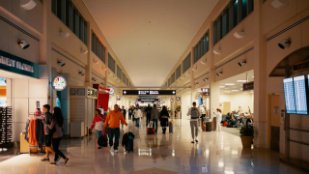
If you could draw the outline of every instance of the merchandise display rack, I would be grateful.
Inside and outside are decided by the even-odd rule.
[[[12,147],[12,107],[0,107],[0,149]]]

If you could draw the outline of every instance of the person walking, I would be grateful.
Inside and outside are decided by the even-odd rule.
[[[148,105],[145,109],[146,117],[146,125],[148,125],[151,119],[151,112],[152,108],[149,103]]]
[[[98,140],[103,134],[102,135],[103,127],[103,118],[102,111],[100,109],[96,109],[96,113],[94,118],[93,119],[92,123],[90,127],[91,130],[95,129],[96,137],[96,145],[98,149],[99,149],[103,148],[98,144]]]
[[[63,158],[66,165],[69,160],[69,158],[67,158],[59,148],[60,144],[63,134],[62,130],[64,121],[61,109],[59,107],[55,107],[54,110],[52,120],[50,125],[48,125],[49,129],[51,129],[53,133],[52,136],[52,144],[55,155],[54,160],[51,164],[57,164],[57,163],[60,159],[59,157]]]
[[[132,120],[133,110],[134,112],[134,108],[135,107],[131,106],[130,107],[128,110],[129,120]]]
[[[140,121],[143,116],[143,114],[139,106],[140,105],[136,105],[136,107],[134,111],[134,115],[133,113],[136,127],[138,127],[139,129],[140,125]]]
[[[168,127],[168,121],[169,117],[170,117],[166,106],[163,106],[162,110],[161,110],[159,118],[160,120],[160,126],[161,124],[163,134],[167,133],[166,132],[166,127]]]
[[[46,104],[44,105],[42,110],[44,114],[45,118],[43,121],[44,123],[44,133],[45,151],[45,155],[42,161],[49,161],[49,155],[53,153],[52,146],[51,148],[52,138],[52,133],[50,129],[48,127],[49,123],[50,125],[52,121],[52,114],[50,112],[50,105]]]
[[[156,104],[154,104],[151,112],[151,120],[152,120],[154,125],[153,126],[155,130],[156,134],[157,133],[158,125],[159,112],[157,108]]]
[[[123,124],[127,125],[127,124],[122,114],[121,110],[117,104],[114,105],[114,110],[110,111],[108,114],[104,124],[106,126],[108,125],[109,144],[110,147],[112,152],[118,152],[119,141],[120,137],[120,123]]]
[[[123,105],[121,110],[124,118],[126,121],[126,115],[127,111]]]
[[[217,108],[216,111],[215,116],[216,114],[216,129],[217,131],[221,131],[221,125],[222,117],[222,113],[221,109]]]
[[[193,105],[188,111],[187,115],[190,116],[190,121],[191,133],[192,139],[191,143],[196,143],[194,142],[198,143],[197,137],[198,135],[198,122],[200,115],[200,113],[197,107],[196,106],[196,102],[193,102],[192,105]]]

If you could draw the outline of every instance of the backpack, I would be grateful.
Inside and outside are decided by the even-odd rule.
[[[197,108],[191,108],[191,119],[197,119],[199,117],[198,110]]]

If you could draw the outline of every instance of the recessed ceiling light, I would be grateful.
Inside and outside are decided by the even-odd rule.
[[[234,86],[236,84],[232,83],[225,83],[225,86]]]
[[[237,82],[242,83],[247,82],[247,80],[237,80]]]

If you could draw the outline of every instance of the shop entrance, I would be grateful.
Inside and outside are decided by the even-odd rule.
[[[0,107],[7,107],[12,108],[12,124],[11,141],[15,142],[19,140],[20,133],[25,131],[27,121],[30,116],[35,114],[37,102],[41,105],[38,107],[42,107],[42,105],[47,103],[48,85],[48,79],[39,79],[10,72],[2,70],[0,70]]]
[[[254,94],[253,90],[254,82],[254,74],[253,69],[249,71],[245,72],[223,80],[218,81],[220,90],[219,91],[220,95],[219,96],[220,109],[222,113],[221,127],[218,127],[223,130],[236,135],[240,135],[240,131],[241,127],[248,124],[253,125],[254,101]]]

